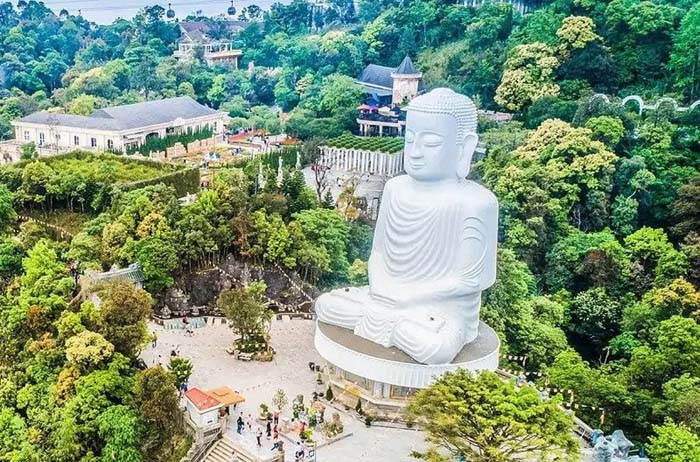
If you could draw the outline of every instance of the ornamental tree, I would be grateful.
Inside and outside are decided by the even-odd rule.
[[[217,307],[223,312],[234,332],[240,336],[239,344],[244,345],[251,341],[256,341],[258,337],[265,333],[274,313],[268,307],[264,295],[266,288],[265,282],[257,281],[246,287],[227,290],[222,291],[217,301]]]
[[[182,384],[187,382],[192,372],[193,367],[192,363],[189,359],[180,357],[171,357],[170,361],[167,367],[173,377],[175,385],[179,390]]]
[[[572,433],[572,416],[565,413],[556,400],[543,401],[535,389],[530,387],[518,389],[512,381],[504,381],[493,372],[483,372],[475,377],[470,371],[461,369],[453,373],[447,373],[428,388],[418,392],[411,402],[408,409],[410,415],[422,422],[427,433],[427,440],[432,444],[426,452],[414,452],[412,456],[431,462],[440,462],[463,458],[472,462],[509,462],[522,459],[561,461],[577,460],[579,447]]]

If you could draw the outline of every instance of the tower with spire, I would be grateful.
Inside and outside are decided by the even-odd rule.
[[[392,83],[392,104],[400,105],[405,102],[413,99],[419,94],[422,75],[415,67],[410,57],[407,55],[396,69],[391,73]]]

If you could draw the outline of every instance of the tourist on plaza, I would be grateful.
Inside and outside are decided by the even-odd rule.
[[[244,426],[243,413],[244,412],[241,412],[237,419],[237,433],[240,434],[242,433],[242,430]]]
[[[256,434],[257,446],[260,447],[262,446],[261,442],[261,438],[263,434],[261,429],[258,429],[257,433]]]
[[[299,462],[303,461],[305,454],[304,448],[301,443],[302,442],[298,441],[295,453],[295,462]]]
[[[157,335],[155,331],[153,331],[152,334],[152,347],[155,348],[157,347]]]
[[[280,414],[279,411],[275,411],[273,415],[273,422],[276,426],[279,422],[279,418]]]
[[[273,428],[273,439],[276,440],[277,440],[279,436],[279,431],[278,426],[276,423]]]
[[[267,439],[270,439],[271,435],[271,422],[269,421],[267,421],[266,426],[266,435]]]
[[[249,413],[247,417],[246,422],[247,425],[249,430],[252,430],[252,425],[253,419],[251,414]]]

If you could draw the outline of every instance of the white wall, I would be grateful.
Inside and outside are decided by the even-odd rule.
[[[207,426],[218,422],[219,416],[219,408],[215,409],[202,413],[197,409],[189,399],[185,399],[186,404],[186,408],[193,422],[199,426]]]
[[[39,127],[32,125],[23,125],[21,124],[15,127],[15,134],[16,140],[23,144],[33,142],[37,145],[57,145],[61,150],[82,149],[91,149],[104,150],[108,149],[108,140],[112,141],[113,145],[112,149],[121,149],[123,145],[121,136],[113,132],[89,130],[84,130],[68,127],[51,127],[47,126]],[[74,138],[76,135],[79,139],[79,144],[75,145]],[[92,139],[94,138],[96,142],[96,146],[92,147]],[[41,144],[41,137],[42,133],[45,141]]]
[[[51,146],[58,145],[59,151],[68,151],[73,149],[102,150],[110,149],[108,145],[110,139],[113,144],[111,149],[120,150],[124,147],[125,136],[121,133],[104,130],[92,130],[69,127],[28,124],[24,124],[20,122],[15,122],[15,138],[21,144],[33,142],[37,145]],[[225,131],[225,115],[216,115],[194,122],[185,124],[176,128],[184,133],[189,129],[196,131],[202,129],[208,124],[217,136]],[[161,138],[166,136],[166,127],[161,125],[156,128],[146,128],[128,134],[128,140],[139,139],[140,144],[144,142],[147,135],[151,133],[157,133]],[[74,136],[79,138],[79,143],[75,144]],[[44,137],[45,142],[41,143],[41,133]],[[93,137],[96,142],[96,146],[92,146]]]

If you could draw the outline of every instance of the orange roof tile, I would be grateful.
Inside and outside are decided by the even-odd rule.
[[[184,395],[199,411],[203,411],[214,408],[223,406],[222,402],[198,388],[195,387],[188,390]]]
[[[223,404],[227,406],[232,405],[236,405],[245,401],[244,397],[227,386],[223,386],[218,388],[206,391],[207,394],[217,400]]]

